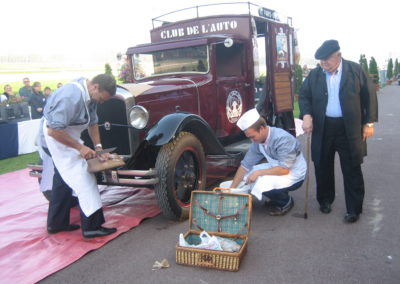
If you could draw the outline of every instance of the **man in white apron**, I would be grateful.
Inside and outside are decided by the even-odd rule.
[[[273,216],[280,216],[285,214],[293,207],[294,203],[293,199],[288,192],[299,188],[302,184],[306,175],[307,167],[306,162],[302,154],[299,141],[294,137],[283,129],[267,126],[265,120],[261,117],[256,109],[251,109],[244,114],[237,122],[238,126],[252,142],[246,155],[236,173],[232,182],[221,183],[221,187],[231,187],[233,192],[250,192],[261,201],[263,195],[270,199],[269,205],[270,209],[269,214]],[[264,158],[268,162],[259,164]]]
[[[98,127],[97,106],[97,102],[101,103],[107,100],[116,93],[116,83],[114,78],[105,74],[99,74],[91,80],[83,78],[65,85],[50,96],[44,110],[44,121],[42,129],[46,144],[43,148],[48,149],[54,163],[54,175],[51,200],[49,206],[47,225],[48,233],[52,234],[60,232],[78,230],[80,226],[69,223],[70,209],[74,195],[78,197],[81,213],[82,234],[84,238],[91,238],[109,235],[115,232],[116,228],[106,228],[101,226],[105,222],[102,208],[102,204],[96,180],[94,174],[89,173],[87,169],[88,165],[86,159],[96,158],[96,151],[84,145],[80,137],[82,132],[87,129],[97,152],[102,149]],[[102,158],[108,158],[104,154]]]

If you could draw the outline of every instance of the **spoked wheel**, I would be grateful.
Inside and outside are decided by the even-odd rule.
[[[162,147],[158,154],[156,162],[156,168],[158,172],[159,182],[155,187],[156,195],[159,205],[164,215],[169,218],[175,220],[184,220],[188,218],[189,214],[191,192],[194,190],[204,190],[206,176],[205,169],[205,156],[203,148],[199,140],[193,134],[186,132],[181,132],[174,140]]]

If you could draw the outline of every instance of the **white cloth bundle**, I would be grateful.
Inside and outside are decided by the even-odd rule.
[[[206,231],[202,231],[200,234],[201,243],[197,245],[192,245],[187,242],[184,238],[182,232],[179,236],[179,245],[183,247],[190,247],[202,249],[208,249],[213,250],[224,251],[235,252],[240,250],[240,245],[238,244],[234,241],[229,239],[216,236],[210,236]]]

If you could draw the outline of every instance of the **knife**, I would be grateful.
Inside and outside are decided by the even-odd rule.
[[[113,148],[102,149],[104,150],[96,151],[97,156],[98,155],[101,155],[105,153],[109,153],[114,151],[118,148],[116,147],[111,147]]]

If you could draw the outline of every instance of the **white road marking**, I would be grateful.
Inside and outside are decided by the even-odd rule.
[[[374,210],[374,216],[370,218],[369,224],[372,225],[373,229],[372,230],[372,235],[374,238],[379,231],[380,231],[381,227],[381,223],[383,219],[384,215],[381,213],[380,212],[384,209],[380,206],[381,202],[382,201],[376,198],[372,201],[371,208],[373,212]]]

